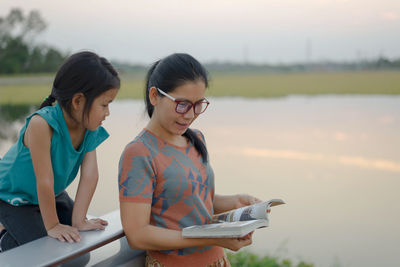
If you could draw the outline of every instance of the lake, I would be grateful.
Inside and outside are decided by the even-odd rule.
[[[399,222],[400,218],[400,209],[397,205],[400,201],[400,100],[400,96],[333,96],[309,97],[298,96],[270,99],[213,98],[207,111],[198,118],[191,127],[202,130],[205,135],[216,180],[216,193],[224,194],[248,193],[263,199],[280,198],[286,201],[286,205],[271,208],[271,227],[255,231],[252,246],[248,249],[261,255],[267,254],[291,259],[295,262],[302,260],[314,263],[318,266],[399,266],[400,240]],[[111,104],[111,115],[103,125],[112,136],[98,149],[100,180],[89,213],[100,215],[118,208],[117,164],[124,146],[132,140],[146,124],[148,120],[144,112],[144,104],[138,100],[120,101]],[[11,142],[0,139],[0,156],[6,152]],[[77,185],[76,180],[68,190],[73,196]],[[19,129],[21,122],[16,122],[11,128]]]

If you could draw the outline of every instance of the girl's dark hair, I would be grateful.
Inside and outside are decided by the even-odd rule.
[[[77,93],[83,93],[86,99],[83,115],[87,115],[95,98],[109,89],[120,88],[120,79],[117,72],[107,59],[103,58],[92,52],[85,51],[71,55],[61,66],[58,71],[54,80],[51,94],[44,100],[39,109],[47,106],[51,106],[56,99],[62,108],[63,107],[70,116],[71,114],[71,104],[73,96]]]
[[[145,102],[147,113],[151,118],[155,107],[150,103],[149,94],[150,88],[155,87],[160,89],[167,93],[172,92],[178,87],[188,82],[195,82],[200,81],[204,82],[206,87],[208,87],[208,76],[204,67],[194,58],[188,54],[176,53],[154,63],[150,68],[147,74],[145,92]],[[188,128],[183,135],[189,139],[189,140],[200,154],[205,163],[208,159],[206,145],[201,141],[194,131]],[[165,96],[160,94],[157,89],[158,94],[162,97]]]

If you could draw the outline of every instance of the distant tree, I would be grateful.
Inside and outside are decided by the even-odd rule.
[[[18,8],[15,8],[10,11],[8,15],[4,17],[0,17],[0,73],[6,73],[41,72],[54,71],[60,63],[64,60],[65,56],[60,52],[53,48],[46,45],[35,45],[35,38],[47,28],[47,24],[43,19],[38,11],[35,10],[31,11],[25,16],[22,10]]]
[[[31,38],[33,38],[38,34],[42,32],[46,29],[47,25],[45,21],[42,18],[39,12],[35,10],[29,12],[27,16],[24,16],[23,11],[18,8],[13,8],[10,12],[5,18],[0,18],[0,36],[15,37],[21,37],[27,41]]]
[[[59,51],[51,47],[45,47],[44,50],[43,54],[44,60],[43,71],[52,70],[57,70],[57,69],[64,60],[65,59],[65,55]]]
[[[29,57],[29,49],[27,45],[19,38],[5,38],[1,40],[0,59],[0,73],[19,73],[24,71],[24,66],[27,61]]]

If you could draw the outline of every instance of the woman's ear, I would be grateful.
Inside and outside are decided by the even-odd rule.
[[[80,111],[84,109],[86,99],[83,93],[76,93],[73,97],[71,102],[72,108],[72,109],[76,111]]]
[[[154,106],[156,106],[158,101],[158,93],[156,87],[151,87],[149,91],[149,97],[150,103]]]

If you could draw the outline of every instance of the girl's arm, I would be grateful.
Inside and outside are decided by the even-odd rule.
[[[214,214],[216,214],[224,212],[242,207],[254,204],[258,202],[261,202],[261,200],[255,197],[246,194],[228,195],[221,195],[215,194],[214,199],[213,206],[214,210]]]
[[[52,134],[52,130],[45,120],[39,116],[33,116],[30,121],[24,136],[24,144],[29,148],[32,160],[34,171],[36,177],[38,200],[40,210],[44,224],[49,236],[59,239],[61,241],[66,241],[70,242],[79,241],[80,237],[77,229],[69,226],[60,224],[59,221],[56,210],[54,188],[54,178],[51,160],[50,150]]]
[[[130,202],[120,202],[121,219],[124,231],[126,235],[128,242],[132,248],[147,250],[161,250],[178,249],[196,246],[221,246],[236,251],[243,247],[251,244],[251,237],[247,238],[183,238],[180,231],[157,227],[150,224],[151,204]]]
[[[106,221],[99,219],[95,219],[87,220],[86,217],[87,211],[97,185],[98,179],[98,167],[97,163],[96,150],[94,150],[85,154],[81,167],[81,175],[76,195],[75,200],[72,216],[72,225],[82,231],[91,230],[104,229],[104,226],[108,224]]]

